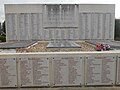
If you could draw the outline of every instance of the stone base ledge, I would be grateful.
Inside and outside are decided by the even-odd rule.
[[[120,90],[120,89],[119,85],[118,87],[65,87],[51,88],[1,88],[0,90]]]

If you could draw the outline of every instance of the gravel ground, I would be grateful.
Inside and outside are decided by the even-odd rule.
[[[95,51],[95,47],[93,45],[83,41],[77,41],[76,43],[80,45],[82,47],[80,48],[46,48],[46,47],[48,44],[48,42],[43,41],[39,41],[38,43],[29,47],[25,48],[20,48],[16,50],[19,52],[70,52],[75,51],[73,52],[77,51],[75,52],[80,51]]]

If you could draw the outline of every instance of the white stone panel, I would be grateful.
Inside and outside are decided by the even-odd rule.
[[[17,5],[5,5],[6,14],[6,20],[7,36],[6,36],[8,41],[11,40],[50,40],[51,38],[56,39],[60,38],[61,39],[114,39],[114,22],[115,16],[113,10],[114,12],[114,4],[106,5],[94,5],[96,4],[88,5],[89,4],[81,5],[65,5],[67,4],[61,5],[51,5],[53,4],[47,5],[36,5],[38,4],[32,5],[19,5],[15,4]],[[29,10],[33,10],[36,8],[39,8],[34,11],[32,12]],[[52,35],[50,30],[54,30],[51,32],[53,33]],[[41,11],[37,12],[38,9]],[[10,8],[13,9],[13,10],[10,10]],[[23,12],[20,10],[23,9]],[[29,7],[30,9],[27,8]],[[110,8],[105,8],[108,7]],[[46,30],[48,31],[43,31]],[[9,10],[8,8],[9,6]]]
[[[94,39],[94,14],[91,14],[91,39]]]
[[[85,14],[81,13],[80,12],[80,17],[79,15],[80,19],[80,22],[79,20],[80,24],[79,26],[80,28],[79,35],[80,39],[85,39]]]
[[[95,23],[96,26],[96,39],[99,39],[99,14],[96,14],[96,18],[95,16],[96,22],[95,21],[96,25]]]
[[[115,4],[80,4],[79,7],[79,12],[93,12],[106,13],[115,13]]]
[[[58,29],[58,38],[61,39],[62,38],[61,35],[61,29]]]
[[[20,40],[20,25],[19,22],[20,24],[19,18],[20,20],[19,16],[20,18],[20,14],[17,14],[17,33],[16,31],[17,36],[17,40]]]
[[[55,37],[55,29],[52,29],[53,31],[52,30],[53,34],[53,39],[57,39]],[[64,33],[64,32],[63,31],[63,33]]]
[[[61,85],[62,86],[66,84],[67,82],[68,84],[68,80],[67,76],[68,78],[67,72],[68,74],[68,64],[67,60],[60,61],[62,60],[58,58],[57,60],[53,60],[53,71],[54,69],[53,74],[54,77],[53,78],[54,80],[53,85]]]
[[[19,80],[18,78],[19,82],[18,80],[20,86],[32,86],[33,82],[32,79],[33,81],[33,75],[32,77],[33,72],[32,67],[32,61],[27,59],[28,58],[21,58],[23,59],[19,58]]]
[[[76,15],[76,11],[78,8],[77,6],[76,9],[74,5],[47,5],[45,6],[44,7],[44,12],[46,17],[45,18],[44,23],[45,23],[44,27],[76,27],[77,26]]]
[[[27,13],[26,17],[27,15],[28,25],[28,39],[31,40],[32,40],[33,37],[31,36],[33,36],[32,31],[33,31],[32,27],[33,27],[31,20],[32,21],[31,17],[32,19],[32,14],[31,13]]]
[[[49,78],[50,80],[49,75],[49,60],[47,58],[43,57],[32,57],[28,58],[19,58],[19,83],[20,87],[30,87],[39,86],[37,87],[42,86],[49,86],[50,83]]]
[[[37,23],[38,20],[38,16],[37,18],[38,14],[36,13],[34,14],[33,12],[31,15],[31,19],[32,31],[32,38],[33,40],[37,40],[38,38],[38,26],[37,28],[38,22]]]
[[[114,39],[114,32],[115,20],[115,14],[111,14],[110,17],[110,29],[109,36],[110,34],[109,39]]]
[[[75,10],[74,15],[75,19],[74,17],[75,21],[76,22],[73,22],[77,28],[79,24],[79,20],[78,17],[79,19],[79,14],[78,9],[79,11],[79,5],[75,5],[75,9],[74,12]]]
[[[30,40],[30,35],[31,37],[30,33],[31,35],[30,31],[30,27],[28,26],[30,26],[29,21],[30,23],[29,18],[29,14],[25,14],[24,17],[25,21],[24,25],[25,23],[25,29],[24,33],[26,34],[26,40]]]
[[[64,30],[66,30],[66,39],[70,39],[68,38],[69,36],[69,30],[71,29],[68,28]]]
[[[61,39],[61,29],[55,29],[55,38],[57,39]]]
[[[104,40],[105,38],[106,26],[106,14],[104,12],[103,17],[103,23],[102,21],[103,26],[102,37]]]
[[[62,28],[61,33],[61,39],[65,39],[65,32]]]
[[[103,14],[98,14],[98,39],[105,39],[101,37],[104,35],[103,34],[102,32],[103,30]]]
[[[91,39],[91,14],[87,14],[86,19],[86,39]]]
[[[22,12],[19,16],[19,27],[20,33],[19,31],[20,35],[20,40],[26,40],[27,36],[26,33],[27,35],[27,31],[25,29],[26,25],[25,27],[25,21],[26,23],[25,18],[25,14],[23,13]]]
[[[71,29],[70,29],[66,32],[68,33],[67,38],[70,39],[70,33]]]
[[[73,34],[74,30],[72,29],[70,29],[69,32],[69,39],[73,39]]]
[[[51,40],[53,36],[52,33],[53,35],[52,29],[49,29],[49,40]]]
[[[55,28],[55,38],[58,39],[58,34],[59,36],[58,32],[57,28],[56,30]]]
[[[86,57],[85,70],[85,85],[89,85],[87,86],[92,85],[113,85],[115,82],[115,76],[116,70],[115,72],[116,68],[116,57],[112,56],[88,56],[90,57]]]
[[[17,87],[17,77],[16,64],[16,58],[0,58],[0,87]]]
[[[84,17],[84,21],[83,28],[85,29],[83,29],[85,33],[85,39],[89,38],[88,37],[87,33],[88,34],[87,30],[88,32],[87,25],[87,14],[85,12]]]
[[[83,16],[81,12],[79,15],[79,26],[78,24],[79,28],[78,32],[79,34],[79,39],[83,39],[82,34],[83,33],[82,26],[82,16]]]
[[[78,33],[78,29],[74,29],[73,27],[73,39],[79,39]]]
[[[86,14],[83,14],[82,27],[83,33],[80,34],[83,34],[83,39],[85,39],[86,26]]]
[[[98,21],[97,14],[92,14],[93,23],[92,21],[93,25],[92,23],[93,31],[93,39],[97,39],[97,33],[98,27],[97,29],[98,25]]]
[[[54,39],[54,35],[55,37],[54,33],[54,29],[49,29],[49,38],[50,40]]]
[[[38,27],[38,38],[39,40],[43,40],[44,36],[43,33],[44,35],[43,22],[43,14],[38,14],[38,20],[37,18],[38,25],[37,23]]]
[[[50,40],[50,35],[49,37],[50,33],[49,35],[50,31],[49,29],[44,29],[44,40]]]
[[[13,23],[11,23],[12,21],[13,14],[6,14],[6,21],[7,29],[6,33],[7,37],[7,40],[13,40]]]
[[[58,56],[60,57],[54,57],[52,61],[52,66],[53,70],[52,74],[53,72],[53,86],[81,86],[83,83],[83,64],[84,66],[83,62],[83,58],[78,56],[60,56],[62,57]]]
[[[109,39],[109,33],[110,21],[110,14],[106,14],[105,23],[105,39]]]
[[[13,28],[12,35],[13,33],[13,40],[17,40],[17,14],[12,14],[12,18]]]
[[[44,5],[38,4],[5,4],[5,13],[42,13],[43,12],[43,8],[41,7]]]

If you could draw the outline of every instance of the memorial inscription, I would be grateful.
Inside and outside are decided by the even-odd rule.
[[[49,60],[46,59],[48,58],[39,57],[41,58],[21,58],[19,59],[20,65],[19,64],[20,68],[20,83],[21,87],[24,86],[22,87],[27,86],[49,86]]]
[[[0,58],[0,87],[17,87],[17,78],[16,65],[16,59],[14,58]]]
[[[83,58],[81,57],[67,57],[63,56],[65,57],[58,57],[54,58],[53,63],[53,72],[54,86],[63,86],[76,85],[80,85],[82,84],[82,80],[83,76],[82,77],[83,71]]]
[[[86,60],[86,79],[85,81],[86,85],[110,85],[114,84],[115,78],[115,66],[116,60],[115,62],[115,57],[110,56],[106,57],[102,56],[103,57],[97,57],[89,56],[91,57],[87,57]]]

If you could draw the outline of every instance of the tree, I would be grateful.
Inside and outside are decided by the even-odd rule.
[[[1,21],[0,23],[0,36],[1,34]]]
[[[115,19],[115,38],[116,40],[120,40],[120,19]]]
[[[1,26],[1,35],[6,35],[6,30],[5,21],[4,21]]]

